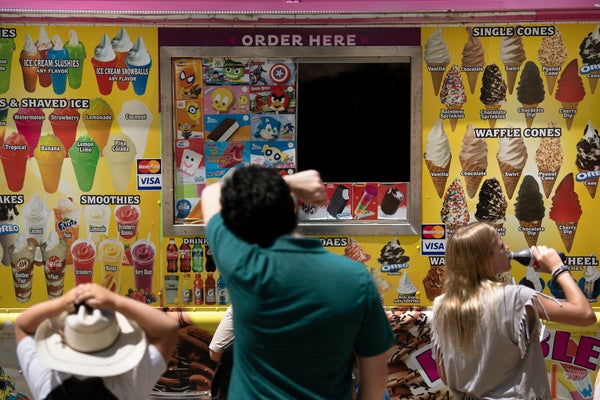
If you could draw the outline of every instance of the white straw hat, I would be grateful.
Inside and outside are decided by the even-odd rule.
[[[75,314],[62,314],[58,317],[43,321],[39,326],[35,334],[36,350],[41,362],[49,368],[78,375],[85,376],[103,377],[119,375],[130,370],[136,366],[142,358],[146,350],[146,338],[145,333],[135,321],[130,321],[121,314],[115,311],[94,309],[82,305]]]

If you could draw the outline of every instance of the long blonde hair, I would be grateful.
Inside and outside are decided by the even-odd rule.
[[[497,236],[494,227],[486,223],[476,222],[457,229],[449,239],[447,243],[445,259],[446,265],[446,276],[443,296],[436,297],[435,306],[435,316],[433,322],[438,342],[442,348],[449,346],[459,350],[466,356],[472,355],[474,350],[474,344],[478,335],[483,315],[483,304],[481,300],[481,293],[488,289],[495,293],[494,288],[502,286],[495,273],[492,261],[492,257]]]

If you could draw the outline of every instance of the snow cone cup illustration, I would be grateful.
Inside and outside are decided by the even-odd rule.
[[[29,157],[33,157],[35,148],[37,147],[40,136],[41,136],[42,126],[45,119],[45,112],[40,108],[28,108],[20,107],[13,116],[13,119],[18,132],[24,136],[27,142],[29,151]]]
[[[96,143],[101,152],[106,145],[114,119],[114,113],[110,105],[102,98],[98,97],[90,100],[90,106],[82,113],[82,118],[88,134]]]
[[[50,39],[44,26],[40,26],[40,29],[38,39],[35,43],[35,46],[42,60],[48,59],[48,55],[49,51],[53,48],[53,44]],[[49,71],[49,67],[45,67],[37,71],[39,82],[42,87],[49,87],[51,84],[51,75]]]
[[[85,192],[89,192],[92,188],[94,182],[98,161],[100,157],[100,151],[98,146],[90,136],[86,134],[82,134],[75,142],[68,151],[79,189]]]
[[[35,150],[34,155],[38,165],[44,188],[47,193],[55,193],[58,189],[64,159],[66,152],[62,142],[56,135],[45,135],[40,138],[38,146]]]
[[[81,117],[80,113],[77,109],[69,107],[63,108],[55,108],[48,118],[50,122],[54,135],[60,138],[64,146],[65,150],[69,150],[73,144],[76,138],[79,121]],[[69,157],[68,152],[65,156]]]
[[[15,295],[18,302],[23,303],[28,302],[31,298],[33,282],[34,260],[36,245],[34,241],[26,238],[24,234],[19,234],[15,243],[8,248],[8,252],[10,257],[13,279]]]
[[[53,41],[54,45],[48,52],[48,60],[52,60],[54,62],[54,66],[50,70],[50,74],[53,90],[55,94],[62,94],[65,92],[67,83],[68,67],[64,66],[57,66],[66,60],[68,60],[69,56],[66,50],[63,46],[62,40],[59,35],[53,35]]]
[[[121,90],[126,90],[129,86],[129,74],[124,73],[126,66],[125,60],[127,57],[129,52],[133,46],[129,36],[126,30],[122,27],[118,32],[116,36],[111,40],[111,45],[116,55],[117,64],[117,68],[121,71],[118,76],[117,81],[117,87]]]
[[[11,67],[12,63],[13,53],[16,48],[16,46],[13,38],[0,38],[0,60],[5,60],[4,68],[0,69],[0,94],[6,93],[10,86]]]
[[[9,189],[14,192],[20,191],[24,185],[29,149],[25,136],[16,132],[12,132],[11,134],[5,137],[0,149],[0,158],[3,167],[5,179]]]
[[[116,239],[109,238],[101,241],[98,247],[97,256],[100,268],[102,272],[102,286],[114,292],[119,293],[121,280],[123,253],[124,255],[124,248],[122,243]]]
[[[93,66],[99,90],[102,95],[109,95],[112,91],[114,74],[113,76],[112,72],[117,66],[117,60],[116,55],[112,47],[111,42],[107,34],[104,34],[94,51],[94,55],[91,59],[92,66]]]
[[[74,65],[69,67],[67,78],[68,78],[69,87],[73,89],[77,89],[81,86],[83,70],[83,64],[86,57],[85,47],[83,43],[79,41],[76,31],[70,30],[68,34],[69,38],[68,42],[63,45],[68,54],[68,58],[74,62]]]
[[[24,87],[26,91],[31,93],[35,92],[38,78],[36,62],[41,59],[40,54],[37,49],[30,34],[24,34],[24,45],[19,57],[19,64],[21,65]]]
[[[130,100],[123,103],[122,109],[117,117],[117,121],[123,133],[130,137],[135,145],[136,149],[136,158],[143,158],[148,138],[150,127],[152,125],[153,119],[152,113],[146,104],[138,100]]]
[[[133,142],[130,137],[123,133],[119,133],[111,135],[103,151],[104,158],[108,165],[111,178],[114,187],[117,192],[122,192],[126,191],[130,181],[132,167],[135,159],[137,150]]]
[[[130,51],[125,61],[128,68],[139,72],[132,74],[132,84],[134,91],[137,95],[142,95],[145,93],[149,74],[152,64],[152,60],[144,43],[143,37],[139,36]]]
[[[64,282],[66,262],[67,248],[68,246],[65,240],[59,239],[58,235],[54,230],[48,235],[48,239],[41,247],[42,256],[44,264],[44,272],[48,297],[50,300],[62,296],[64,289]]]

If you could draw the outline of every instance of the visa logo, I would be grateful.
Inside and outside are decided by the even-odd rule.
[[[441,242],[427,242],[425,243],[424,244],[424,248],[427,250],[445,250],[445,244]]]
[[[137,186],[138,190],[162,190],[162,175],[155,175],[139,174],[137,177]]]
[[[148,176],[144,177],[140,177],[140,183],[143,185],[153,185],[160,184],[161,182],[160,178],[158,177],[151,176]]]
[[[443,256],[445,253],[446,240],[442,239],[425,239],[421,241],[421,255],[428,256]]]

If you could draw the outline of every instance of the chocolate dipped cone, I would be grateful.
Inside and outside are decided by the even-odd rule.
[[[466,184],[466,190],[469,197],[472,198],[476,195],[477,192],[482,179],[484,175],[482,174],[468,174],[473,173],[485,172],[485,168],[483,168],[478,164],[469,161],[461,158],[460,160],[463,172],[467,172],[463,176],[465,180]]]
[[[558,229],[563,243],[567,251],[570,252],[571,250],[577,227],[578,221],[572,222],[555,222]]]
[[[504,184],[507,196],[511,200],[515,190],[515,189],[521,177],[522,169],[518,169],[507,163],[498,160],[498,162],[501,172],[502,179]]]
[[[429,160],[425,159],[426,164],[429,171],[438,196],[442,198],[445,192],[447,179],[449,174],[448,174],[450,162],[444,167],[439,167]]]
[[[519,225],[524,228],[523,230],[523,234],[529,247],[536,245],[538,240],[540,230],[538,229],[541,225],[542,220],[532,221],[527,221],[519,220]]]

